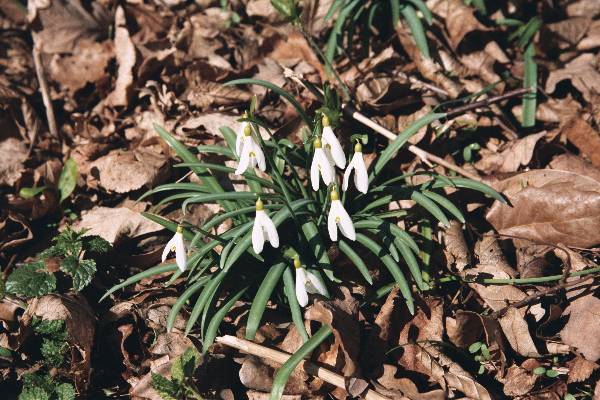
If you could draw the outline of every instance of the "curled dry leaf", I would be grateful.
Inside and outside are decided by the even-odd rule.
[[[444,245],[445,243],[444,252],[449,266],[453,265],[459,273],[465,269],[465,267],[471,264],[471,254],[464,237],[462,230],[462,226],[457,220],[452,220],[449,227],[444,231]]]
[[[92,13],[88,12],[79,0],[49,0],[47,1],[31,1],[27,2],[28,10],[28,19],[31,25],[35,42],[43,53],[75,53],[80,42],[86,40],[93,40],[108,29],[107,13],[99,1],[91,3]]]
[[[22,172],[24,168],[23,164],[27,157],[27,147],[21,140],[14,138],[8,138],[0,142],[0,186],[4,185],[11,186],[15,184],[21,177]]]
[[[597,168],[588,161],[578,156],[568,153],[555,156],[549,164],[549,168],[559,170],[566,171],[589,177],[599,182],[600,182],[600,168]]]
[[[575,118],[572,119],[563,126],[562,132],[570,142],[578,148],[582,154],[589,158],[592,164],[597,167],[600,167],[600,136],[596,130],[591,125],[581,118]]]
[[[380,375],[377,369],[381,367],[385,359],[386,353],[389,349],[389,342],[392,337],[395,323],[399,318],[399,291],[397,287],[394,287],[387,297],[385,302],[376,317],[369,336],[364,346],[366,350],[363,360],[366,370],[369,375]]]
[[[517,236],[538,243],[556,244],[560,243],[574,247],[590,247],[600,242],[600,182],[588,177],[570,172],[555,170],[532,170],[521,173],[499,182],[493,184],[494,188],[508,197],[510,205],[495,202],[486,216],[487,219],[500,234]]]
[[[142,215],[127,208],[121,207],[112,208],[106,207],[96,207],[83,214],[81,221],[75,224],[76,229],[87,228],[87,235],[98,235],[113,244],[117,244],[121,241],[127,239],[131,239],[145,234],[157,232],[163,229],[162,226],[143,217]]]
[[[484,31],[488,29],[480,23],[474,15],[475,9],[466,5],[462,0],[430,0],[427,5],[433,13],[436,14],[444,20],[450,43],[455,50],[465,36],[471,32],[476,31]]]
[[[573,86],[582,93],[583,97],[588,101],[592,101],[592,93],[600,92],[600,73],[598,69],[598,60],[595,54],[589,53],[584,53],[565,65],[564,68],[551,71],[546,82],[546,92],[553,93],[558,83],[564,80],[570,80]]]
[[[523,138],[508,142],[500,152],[492,151],[488,149],[483,149],[480,151],[481,159],[474,164],[477,169],[489,174],[496,172],[513,172],[517,171],[519,167],[528,165],[531,160],[536,145],[539,140],[546,135],[546,131],[535,134],[529,135]]]
[[[17,247],[33,239],[33,233],[28,220],[21,215],[10,210],[9,212],[0,214],[0,251],[1,251]]]
[[[573,17],[584,17],[593,18],[599,14],[600,14],[600,3],[594,0],[579,0],[573,2],[566,7],[566,12],[568,16]]]
[[[117,77],[114,90],[108,97],[107,102],[113,106],[128,106],[129,100],[134,81],[133,73],[133,69],[136,63],[136,50],[131,38],[127,27],[127,23],[124,10],[122,6],[118,6],[115,15],[115,37],[114,35],[115,50],[118,67]]]
[[[397,377],[398,367],[384,363],[383,368],[383,374],[376,381],[387,390],[378,390],[382,393],[389,396],[394,399],[402,400],[407,398],[413,400],[442,400],[446,398],[446,395],[442,389],[435,390],[425,393],[420,393],[414,382],[407,378]]]
[[[225,86],[220,83],[203,80],[196,82],[194,86],[190,88],[187,95],[187,99],[190,104],[201,109],[206,109],[210,106],[229,106],[247,103],[252,97],[250,93],[241,89],[236,86]]]
[[[64,320],[66,324],[68,333],[68,341],[71,353],[71,364],[68,372],[78,390],[82,391],[86,389],[90,382],[91,363],[92,349],[96,324],[96,320],[93,312],[84,297],[78,294],[60,295],[53,294],[38,298],[34,298],[29,305],[22,320],[29,322],[33,316],[46,320]]]
[[[528,394],[533,388],[539,376],[533,374],[526,369],[516,365],[509,367],[504,378],[504,383],[503,390],[505,395],[510,396],[522,396]]]
[[[598,368],[598,364],[594,362],[588,360],[578,355],[572,360],[567,362],[567,366],[569,369],[567,383],[582,382],[588,379],[594,371]]]
[[[115,150],[102,157],[99,158],[90,164],[90,175],[88,175],[88,184],[93,186],[94,178],[98,180],[101,187],[109,191],[119,193],[125,193],[137,190],[145,187],[150,188],[162,182],[168,176],[169,166],[166,158],[163,154],[158,154],[148,148],[139,148],[132,151]]]

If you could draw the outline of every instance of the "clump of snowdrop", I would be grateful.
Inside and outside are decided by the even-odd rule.
[[[253,168],[257,166],[263,173],[266,169],[266,163],[264,154],[256,138],[253,134],[251,125],[248,123],[242,125],[244,130],[236,137],[236,152],[238,153],[239,161],[235,174],[240,175],[244,173],[249,167]]]
[[[343,190],[347,192],[351,173],[354,171],[354,182],[357,190],[364,194],[367,194],[369,182],[367,170],[362,151],[362,146],[360,142],[357,142],[354,149],[354,154],[344,174],[342,186]]]
[[[314,141],[314,153],[310,171],[310,178],[312,187],[314,191],[319,191],[320,176],[327,187],[333,182],[335,176],[335,171],[331,163],[329,158],[323,149],[321,139],[317,137]]]
[[[315,294],[320,294],[327,297],[327,291],[322,281],[312,272],[304,268],[297,256],[294,259],[294,265],[296,274],[295,291],[298,302],[301,307],[305,307],[308,303],[308,293]]]
[[[256,203],[256,212],[252,232],[252,243],[253,249],[256,254],[260,254],[263,250],[265,241],[269,241],[272,247],[277,248],[279,247],[279,238],[278,233],[274,224],[270,217],[266,213],[264,210],[264,205],[261,199],[259,198]]]
[[[178,267],[182,272],[186,270],[187,264],[187,252],[183,236],[183,227],[180,225],[176,228],[176,232],[166,245],[163,251],[162,256],[162,262],[164,263],[167,257],[171,252],[175,252],[176,258],[176,263]]]
[[[356,239],[356,235],[354,226],[350,217],[339,199],[339,195],[337,190],[333,188],[330,195],[331,203],[327,221],[329,236],[332,241],[338,241],[338,228],[345,237],[353,241]]]

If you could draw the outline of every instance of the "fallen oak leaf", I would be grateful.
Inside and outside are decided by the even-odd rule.
[[[474,164],[475,168],[489,174],[496,172],[512,172],[517,171],[519,167],[528,165],[531,160],[535,148],[539,140],[545,136],[546,131],[535,134],[529,135],[523,138],[508,142],[500,152],[494,152],[484,148],[480,152],[481,159]]]
[[[506,195],[511,205],[502,204],[496,201],[485,217],[499,234],[520,237],[538,243],[556,244],[561,243],[567,246],[587,248],[600,242],[600,182],[585,176],[570,172],[546,169],[527,171],[498,182],[493,183],[494,188]]]

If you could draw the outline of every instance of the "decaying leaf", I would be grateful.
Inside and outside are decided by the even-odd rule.
[[[169,167],[166,157],[164,155],[156,153],[150,149],[140,148],[133,151],[128,151],[116,150],[111,152],[104,156],[99,158],[90,164],[90,175],[88,175],[88,184],[92,183],[92,179],[97,179],[101,187],[109,191],[119,193],[125,193],[137,190],[144,187],[149,188],[161,183],[168,175]]]
[[[96,207],[91,210],[83,214],[81,221],[75,225],[77,229],[87,228],[87,235],[98,235],[113,244],[117,244],[122,240],[133,238],[146,234],[161,231],[163,227],[145,218],[140,214],[127,208],[121,207],[112,208],[108,207]]]
[[[23,164],[27,157],[27,147],[22,141],[15,138],[8,138],[0,142],[0,185],[5,185],[12,186],[21,176],[24,167]]]
[[[592,92],[596,93],[600,91],[600,72],[598,72],[598,61],[595,54],[588,53],[584,53],[568,63],[561,69],[551,71],[546,82],[546,91],[553,93],[558,83],[564,80],[570,80],[573,86],[582,93],[583,96],[589,101],[591,101]]]
[[[537,243],[563,244],[576,247],[590,247],[600,242],[600,183],[591,178],[570,172],[555,170],[530,170],[516,175],[494,184],[495,189],[500,191],[508,197],[510,205],[495,202],[488,213],[486,218],[500,234],[511,235],[531,240]]]
[[[117,78],[114,90],[110,95],[108,99],[108,103],[114,106],[128,106],[132,87],[134,82],[133,69],[136,63],[136,48],[131,40],[125,16],[125,12],[121,5],[116,9],[115,20],[115,35],[114,40],[115,46],[115,50],[118,66]]]
[[[570,142],[578,148],[582,154],[589,158],[592,164],[597,167],[600,167],[600,135],[591,125],[581,118],[575,118],[571,120],[563,127],[562,132]]]
[[[504,148],[499,152],[482,149],[480,152],[481,159],[474,164],[476,168],[488,174],[496,172],[512,172],[517,171],[519,167],[528,165],[531,160],[536,145],[540,139],[546,135],[546,132],[540,132],[540,133],[529,135],[523,138],[508,142]]]

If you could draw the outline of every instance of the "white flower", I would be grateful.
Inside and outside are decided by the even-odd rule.
[[[178,226],[175,234],[169,241],[166,245],[163,251],[162,256],[162,262],[165,262],[166,258],[170,252],[175,252],[176,258],[176,263],[179,268],[182,272],[186,270],[187,264],[187,253],[182,234],[183,230],[182,226]]]
[[[248,123],[244,128],[240,154],[240,158],[238,166],[234,174],[240,175],[244,173],[249,166],[254,167],[258,166],[261,171],[265,171],[266,167],[265,156],[257,141],[252,134],[252,128]],[[236,148],[238,147],[236,139]]]
[[[301,264],[297,256],[294,260],[294,264],[296,273],[296,278],[295,289],[298,302],[301,307],[305,307],[308,303],[308,293],[315,294],[320,294],[326,297],[327,292],[325,287],[319,278],[313,273],[305,269]]]
[[[350,217],[339,199],[338,191],[334,188],[331,193],[331,204],[328,216],[328,230],[331,241],[337,241],[338,239],[337,229],[339,228],[342,234],[349,239],[353,241],[356,239],[356,235],[354,226]]]
[[[338,168],[343,169],[346,165],[346,157],[344,152],[340,143],[329,124],[329,120],[327,116],[323,116],[322,120],[323,122],[323,127],[322,140],[324,147],[330,154],[332,159],[338,167]]]
[[[359,142],[355,146],[355,151],[353,156],[344,174],[342,186],[343,190],[346,191],[348,190],[348,185],[350,177],[352,170],[355,170],[354,181],[355,185],[357,189],[361,192],[365,194],[367,193],[369,184],[368,179],[367,169],[363,157],[362,150],[362,146]]]
[[[327,186],[331,184],[335,176],[335,171],[322,147],[321,139],[316,138],[314,142],[314,153],[310,173],[311,184],[314,191],[318,191],[319,187],[319,175],[322,177],[323,181]]]
[[[243,122],[242,122],[236,136],[236,140],[235,151],[236,156],[240,157],[242,149],[243,141],[245,135],[244,133],[248,126],[251,130],[250,122],[245,121]],[[244,117],[246,117],[246,114],[244,114]]]
[[[252,241],[253,249],[256,254],[260,254],[263,249],[265,240],[269,241],[272,247],[277,248],[279,245],[279,238],[278,233],[274,224],[270,217],[265,213],[263,203],[259,197],[256,203],[256,214],[252,231]]]

